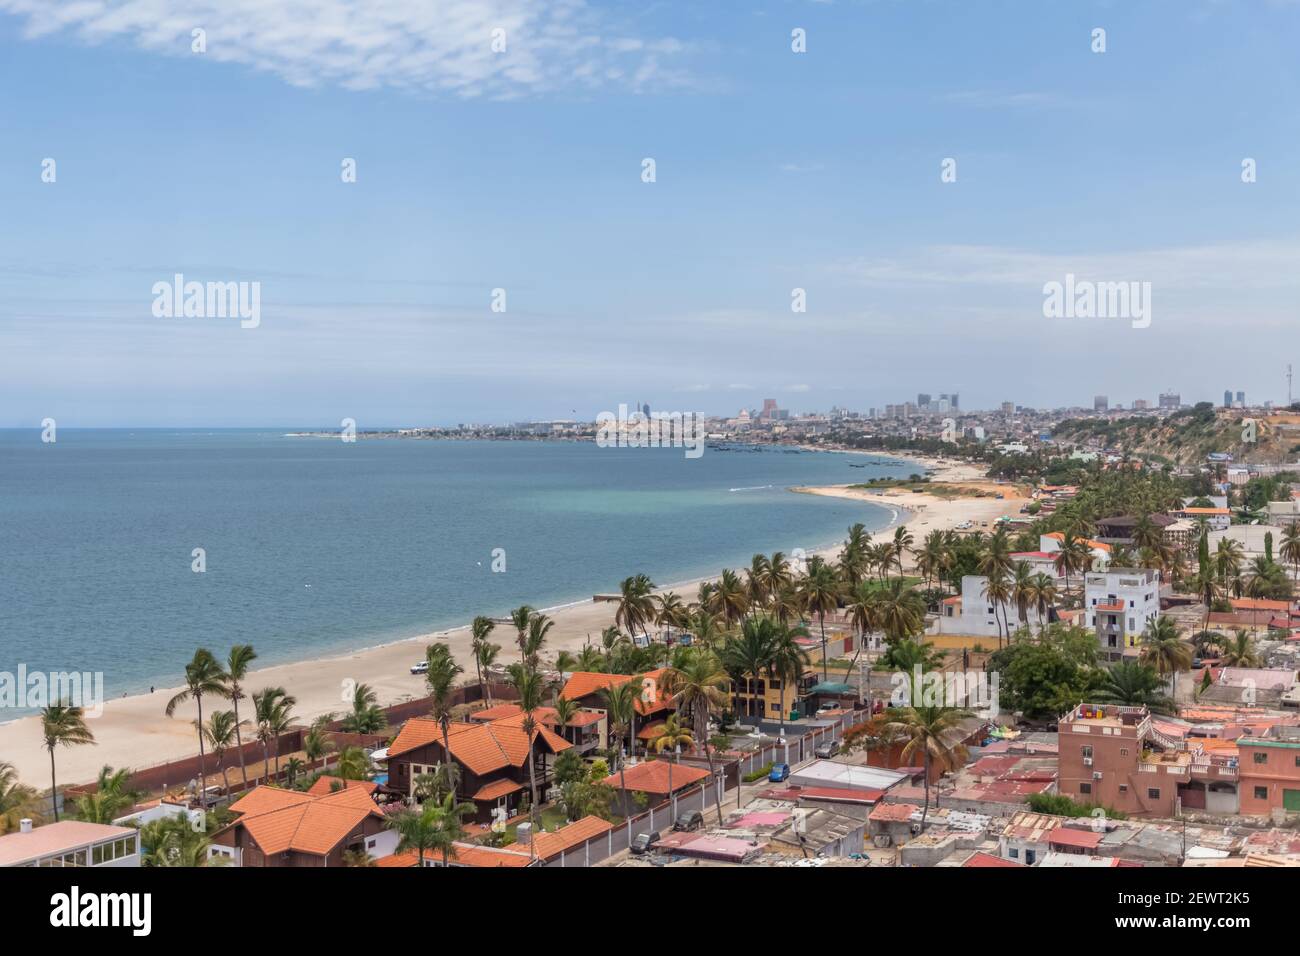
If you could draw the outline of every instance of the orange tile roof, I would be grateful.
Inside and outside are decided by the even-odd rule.
[[[527,867],[532,861],[530,856],[509,850],[481,846],[468,843],[454,842],[455,854],[449,862],[453,866],[484,867]],[[380,858],[377,862],[378,867],[418,867],[418,852],[413,849]],[[425,855],[426,862],[441,864],[441,852],[428,851]]]
[[[549,833],[538,833],[533,836],[532,841],[538,859],[545,860],[552,859],[592,838],[603,835],[612,829],[612,824],[592,814]],[[533,852],[528,844],[514,843],[505,848],[507,851],[529,854]]]
[[[312,797],[305,792],[285,789],[270,785],[259,785],[228,807],[232,812],[249,815],[282,809],[310,802]]]
[[[1109,553],[1112,549],[1110,545],[1105,543],[1090,539],[1080,539],[1091,549],[1098,550],[1102,550]],[[1064,539],[1064,532],[1052,532],[1043,536],[1063,543]]]
[[[1181,513],[1193,515],[1231,515],[1230,510],[1226,508],[1210,507],[1189,507],[1181,509]]]
[[[633,679],[631,675],[590,672],[574,672],[559,695],[565,699],[576,700],[599,693],[603,689],[624,684]],[[636,709],[642,715],[647,715],[658,711],[673,708],[671,697],[664,692],[662,684],[668,668],[661,668],[638,675],[654,693],[653,701],[637,700]]]
[[[625,778],[627,791],[664,795],[669,793],[668,778],[671,765],[672,787],[674,792],[709,777],[709,770],[666,760],[655,760],[642,762],[621,772],[614,772],[602,782],[616,789],[621,789]]]
[[[368,817],[383,819],[383,814],[370,796],[361,788],[348,788],[317,796],[262,785],[237,803],[246,804],[240,817],[228,826],[242,826],[263,852],[269,855],[292,851],[321,856],[332,851]],[[274,791],[251,800],[261,790]]]
[[[483,801],[494,800],[523,789],[523,784],[507,779],[500,779],[485,785],[469,798],[476,801]]]
[[[523,713],[485,723],[451,722],[446,730],[452,758],[475,774],[481,776],[494,770],[521,766],[526,762],[531,742],[522,727]],[[441,724],[431,718],[415,717],[407,721],[389,748],[389,759],[430,744],[443,745]],[[551,753],[555,754],[573,746],[545,727],[539,721],[532,734],[532,740],[540,738]]]
[[[1265,610],[1285,612],[1290,612],[1290,603],[1286,601],[1248,598],[1234,598],[1229,601],[1235,610]]]
[[[379,785],[371,781],[347,780],[331,775],[322,775],[310,786],[306,792],[311,795],[324,795],[335,791],[335,784],[341,784],[343,789],[353,788],[362,790],[368,794],[373,794]]]

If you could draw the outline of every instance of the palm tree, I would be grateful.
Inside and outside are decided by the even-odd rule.
[[[1032,570],[1027,562],[1022,560],[1016,562],[1014,568],[1014,576],[1010,584],[1010,601],[1016,605],[1020,625],[1025,627],[1028,623],[1028,610],[1033,602],[1036,593],[1033,581],[1034,576]],[[1008,623],[1008,636],[1011,630]]]
[[[1168,675],[1170,679],[1170,695],[1174,696],[1176,673],[1190,669],[1192,654],[1191,647],[1179,638],[1175,623],[1167,616],[1160,616],[1149,622],[1143,634],[1139,658],[1141,662],[1153,666],[1160,675]]]
[[[737,573],[730,569],[724,569],[711,594],[712,605],[711,610],[729,626],[741,621],[749,610],[750,603],[747,589]]]
[[[528,767],[530,791],[530,819],[536,828],[537,786],[535,768],[535,743],[536,727],[535,712],[541,704],[543,688],[542,680],[538,672],[524,668],[512,668],[511,676],[514,687],[518,694],[518,705],[523,712],[523,721],[521,727],[528,742]]]
[[[438,848],[441,841],[439,821],[433,815],[434,805],[418,810],[405,810],[388,818],[385,825],[399,834],[399,839],[395,849],[395,853],[404,853],[414,849],[417,853],[418,866],[424,867],[425,852]]]
[[[279,777],[279,738],[288,728],[291,722],[291,712],[296,703],[296,698],[288,694],[283,687],[272,687],[253,693],[257,739],[262,743],[265,763],[269,764],[271,759],[269,748],[271,741],[275,740],[275,777]]]
[[[224,763],[225,753],[237,738],[237,720],[234,711],[216,711],[210,715],[207,725],[198,727],[217,760],[217,769],[221,772],[223,783],[223,791],[228,794],[230,790],[227,772]]]
[[[674,592],[670,591],[655,598],[658,606],[655,612],[654,620],[657,626],[672,630],[687,630],[690,625],[690,613],[681,597]]]
[[[1226,588],[1232,580],[1238,576],[1244,560],[1244,552],[1240,543],[1233,539],[1225,537],[1219,540],[1213,559],[1213,565],[1222,585]]]
[[[481,656],[481,649],[487,642],[488,638],[495,627],[495,623],[488,617],[480,615],[474,618],[471,625],[472,652],[475,660],[476,671],[480,692],[480,698],[484,698],[484,667]]]
[[[773,553],[768,560],[766,568],[767,578],[765,582],[765,590],[770,599],[785,589],[793,587],[794,576],[789,559],[783,552],[778,551]]]
[[[1044,572],[1039,572],[1030,577],[1026,590],[1026,597],[1030,605],[1036,609],[1041,633],[1045,625],[1045,620],[1054,606],[1057,596],[1056,584],[1054,578]]]
[[[463,825],[463,818],[476,812],[475,804],[468,802],[458,802],[454,794],[449,791],[439,804],[431,802],[423,811],[430,815],[434,837],[429,848],[441,852],[443,865],[448,867],[450,859],[456,857],[455,843],[464,841],[469,836]]]
[[[575,670],[585,672],[600,672],[604,670],[605,664],[605,657],[596,647],[588,645],[583,648],[575,663]]]
[[[145,824],[140,831],[141,865],[147,867],[180,867],[191,868],[228,865],[228,861],[222,857],[210,857],[209,850],[212,844],[209,826],[197,830],[186,817],[168,817]]]
[[[241,727],[244,722],[239,719],[239,702],[245,698],[243,682],[247,675],[250,665],[257,655],[252,645],[238,643],[231,648],[225,666],[226,681],[235,716],[234,725],[241,772],[244,788],[249,787],[246,769],[246,760],[243,747]]]
[[[541,613],[534,613],[529,619],[528,628],[523,647],[525,664],[530,670],[535,670],[539,667],[541,651],[545,644],[549,631],[554,627],[554,621],[546,615]]]
[[[358,683],[353,690],[352,710],[343,717],[340,728],[345,732],[359,734],[378,734],[387,724],[387,718],[383,710],[378,704],[378,694],[366,683]]]
[[[801,602],[808,612],[817,615],[820,622],[822,658],[822,681],[828,681],[828,650],[825,629],[825,618],[827,613],[832,613],[839,608],[840,583],[833,568],[817,559],[812,559],[807,573],[799,583]]]
[[[565,738],[568,726],[580,711],[580,707],[576,701],[555,694],[552,701],[552,708],[555,712],[555,718],[559,735]]]
[[[298,776],[302,773],[305,768],[304,762],[295,756],[292,756],[285,761],[285,774],[287,786],[290,788],[294,787]]]
[[[768,558],[760,553],[752,556],[750,567],[746,571],[746,585],[748,602],[751,612],[755,612],[765,605],[768,597],[767,584],[769,579],[768,566]]]
[[[475,650],[476,665],[479,669],[481,674],[487,675],[491,667],[496,661],[501,649],[500,645],[483,641]],[[487,682],[485,686],[489,705],[492,704],[491,682]]]
[[[1300,522],[1293,521],[1284,527],[1279,554],[1281,558],[1292,566],[1293,577],[1300,577]]]
[[[753,681],[769,668],[775,629],[772,619],[764,617],[744,620],[740,635],[727,641],[722,650],[721,659],[728,671],[741,675],[745,681],[746,703],[746,716],[752,716],[756,696],[753,691]],[[761,703],[759,717],[763,716]]]
[[[308,761],[312,763],[325,757],[335,746],[334,742],[328,737],[328,726],[334,719],[334,714],[328,713],[316,718],[303,736],[302,747]]]
[[[619,740],[619,789],[627,796],[628,788],[628,779],[624,769],[628,758],[623,756],[623,737],[637,719],[637,698],[641,696],[640,682],[627,681],[623,683],[611,685],[601,690],[601,699],[604,703],[604,712],[610,723],[610,729]]]
[[[677,713],[690,713],[694,722],[694,738],[703,743],[711,774],[715,781],[714,794],[719,823],[722,816],[711,745],[708,734],[709,719],[713,714],[722,712],[728,700],[727,687],[730,679],[714,653],[705,648],[694,652],[684,663],[682,667],[669,669],[663,676],[663,691],[672,697]]]
[[[93,733],[86,727],[83,708],[64,703],[62,697],[58,702],[43,709],[41,713],[43,744],[50,754],[51,782],[51,801],[55,822],[59,821],[57,784],[55,772],[55,748],[59,746],[78,746],[96,743]]]
[[[1163,693],[1163,682],[1154,669],[1149,665],[1130,660],[1117,663],[1104,671],[1100,687],[1089,695],[1099,703],[1112,703],[1128,706],[1144,706],[1152,713],[1169,715],[1174,712],[1173,701]]]
[[[942,706],[910,706],[895,713],[894,717],[884,728],[886,734],[895,735],[908,740],[900,752],[900,761],[910,761],[920,750],[924,759],[924,797],[921,827],[924,831],[928,813],[931,767],[936,766],[942,771],[946,772],[966,762],[967,750],[963,744],[949,742],[953,731],[962,719],[970,716],[969,712],[957,708]],[[911,699],[915,702],[919,695],[914,693]]]
[[[771,593],[770,602],[770,609],[773,617],[781,624],[788,625],[801,618],[805,610],[802,593],[794,584],[788,584]]]
[[[933,577],[938,577],[941,581],[943,573],[951,566],[951,552],[947,545],[945,535],[942,530],[937,529],[930,532],[924,540],[921,549],[915,553],[917,569],[925,577],[927,590]]]
[[[809,663],[809,655],[794,638],[807,635],[807,630],[801,627],[796,629],[777,627],[774,632],[769,651],[768,668],[770,678],[780,681],[780,734],[784,738],[786,711],[784,704],[786,688],[793,684],[797,688],[804,675],[805,666]]]
[[[205,746],[202,730],[203,722],[202,700],[204,695],[229,698],[231,692],[227,683],[228,677],[210,651],[200,647],[185,668],[185,689],[173,696],[166,705],[165,714],[170,718],[179,704],[193,698],[198,710],[198,731],[200,755],[199,770],[201,788],[200,801],[206,800]]]
[[[343,855],[343,866],[351,868],[370,867],[378,866],[376,861],[365,849],[356,849],[354,850],[346,850]]]
[[[370,775],[371,761],[363,749],[359,747],[345,747],[339,754],[338,760],[333,770],[333,774],[344,780],[367,780]]]
[[[1259,666],[1261,658],[1255,647],[1252,637],[1244,630],[1237,630],[1233,638],[1222,651],[1222,662],[1224,666],[1248,668]]]
[[[899,572],[900,579],[903,575],[903,557],[906,551],[911,549],[914,542],[914,537],[904,524],[895,529],[892,547]]]
[[[869,572],[869,550],[871,535],[867,533],[863,524],[858,523],[848,528],[848,536],[839,557],[840,572],[850,587],[855,587]]]
[[[531,606],[523,605],[511,612],[510,619],[517,632],[517,645],[519,649],[521,662],[524,661],[526,637],[530,621],[535,612]]]
[[[0,761],[0,835],[18,830],[21,819],[30,819],[39,820],[41,816],[41,801],[35,788],[20,783],[14,766],[6,761]]]
[[[106,764],[100,771],[95,790],[81,795],[75,801],[74,815],[81,821],[105,825],[109,825],[140,799],[142,792],[131,789],[128,785],[130,773],[126,768],[115,770]]]
[[[648,743],[648,747],[661,754],[666,750],[674,751],[679,747],[691,748],[694,744],[694,735],[691,730],[683,726],[678,715],[674,714],[669,714],[662,725]]]
[[[449,734],[455,682],[463,670],[453,659],[448,644],[436,643],[429,646],[426,653],[428,666],[425,677],[431,700],[431,712],[441,729],[445,761],[450,764],[453,760],[449,740]]]
[[[878,610],[880,626],[889,642],[898,642],[919,634],[924,628],[925,605],[921,597],[900,579],[892,579],[878,593]]]
[[[651,596],[654,585],[646,575],[638,574],[624,579],[620,584],[620,595],[614,619],[616,624],[631,638],[644,631],[646,626],[654,617],[654,606]]]

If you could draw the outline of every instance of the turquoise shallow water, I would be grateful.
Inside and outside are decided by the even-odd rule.
[[[819,547],[839,540],[854,520],[876,529],[889,523],[888,508],[788,492],[789,486],[856,482],[878,474],[907,475],[913,466],[847,455],[711,449],[690,461],[677,449],[601,449],[591,443],[365,440],[354,442],[284,436],[287,431],[60,430],[56,444],[41,444],[39,430],[0,432],[0,669],[103,671],[107,698],[174,684],[195,646],[253,642],[264,665],[373,645],[467,622],[476,613],[498,614],[525,601],[541,608],[584,599],[639,571],[663,585],[746,565],[754,552]],[[190,570],[194,548],[206,549],[206,573]],[[492,573],[492,552],[505,549],[506,573]]]

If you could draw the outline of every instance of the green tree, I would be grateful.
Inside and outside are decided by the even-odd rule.
[[[172,717],[177,706],[192,698],[195,702],[198,711],[199,769],[201,787],[200,800],[206,800],[205,743],[202,731],[203,723],[202,701],[204,696],[229,697],[231,692],[228,686],[228,676],[211,652],[204,648],[198,648],[185,669],[185,688],[170,699],[165,708],[165,716]]]
[[[251,644],[236,644],[230,649],[225,666],[226,684],[235,717],[234,724],[242,780],[245,790],[248,786],[248,781],[241,729],[244,722],[239,719],[239,702],[245,699],[243,682],[247,676],[251,663],[258,657]]]
[[[60,700],[42,709],[41,720],[43,745],[50,755],[51,782],[51,801],[55,822],[59,821],[57,783],[55,769],[55,748],[60,747],[78,746],[96,743],[93,733],[86,726],[83,709]]]

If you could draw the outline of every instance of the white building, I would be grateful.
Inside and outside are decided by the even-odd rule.
[[[1149,623],[1158,618],[1160,611],[1160,576],[1158,571],[1150,569],[1112,568],[1103,572],[1089,573],[1085,578],[1084,625],[1095,630],[1103,653],[1113,659],[1136,654],[1142,635]]]
[[[1185,507],[1180,510],[1171,512],[1174,517],[1181,519],[1187,519],[1197,521],[1204,521],[1211,531],[1217,531],[1226,530],[1231,524],[1231,511],[1226,507]]]
[[[66,820],[34,828],[30,819],[22,819],[18,832],[0,836],[0,867],[140,867],[138,832],[133,828]]]

